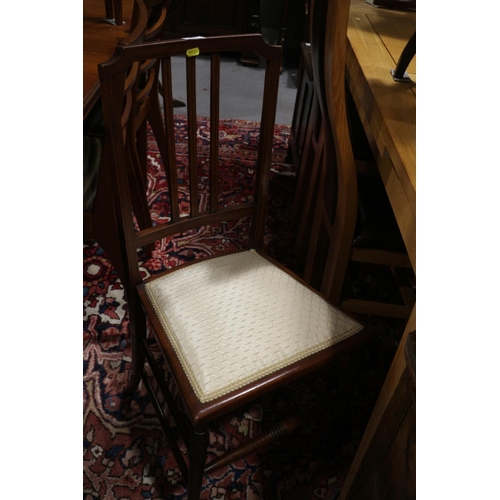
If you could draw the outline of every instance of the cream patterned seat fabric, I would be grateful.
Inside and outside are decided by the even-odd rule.
[[[146,283],[145,288],[167,335],[175,350],[198,398],[202,403],[210,401],[347,338],[361,330],[362,326],[254,251],[250,250],[204,261],[186,267]]]

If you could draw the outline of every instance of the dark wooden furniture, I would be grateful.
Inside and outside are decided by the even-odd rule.
[[[416,0],[364,0],[369,4],[371,4],[377,7],[386,7],[396,9],[401,9],[416,10]]]
[[[316,174],[309,182],[316,185],[315,196],[306,201],[313,211],[310,236],[307,240],[308,248],[304,277],[307,282],[313,282],[316,275],[319,281],[313,284],[324,294],[338,303],[339,290],[341,289],[351,244],[353,240],[357,206],[357,190],[355,162],[350,141],[345,99],[345,88],[344,81],[346,36],[349,2],[343,0],[336,2],[329,6],[326,0],[317,0],[311,3],[311,27],[310,31],[315,91],[321,113],[320,141],[324,144],[315,160]],[[336,28],[329,29],[329,23]]]
[[[331,300],[342,305],[344,309],[359,313],[408,318],[415,301],[415,294],[412,280],[407,280],[412,268],[399,229],[378,171],[376,163],[352,97],[347,90],[347,111],[349,122],[349,130],[347,137],[337,138],[331,131],[330,122],[340,110],[329,108],[328,102],[337,85],[343,85],[340,81],[330,82],[327,70],[336,57],[323,42],[325,35],[324,19],[318,26],[311,25],[312,54],[308,54],[306,44],[303,49],[303,64],[310,62],[311,70],[301,75],[292,125],[292,153],[299,165],[298,185],[294,202],[294,213],[298,234],[296,246],[297,262],[304,267],[303,275],[305,280],[321,290],[324,277],[324,264],[327,252],[335,254],[336,264],[329,272],[336,273],[335,286],[330,293]],[[342,295],[343,277],[350,262],[381,265],[393,273],[394,283],[398,288],[401,303],[389,303],[376,298],[355,298]],[[342,158],[336,152],[337,142],[350,138],[354,153]]]
[[[123,18],[125,24],[114,26],[104,21],[105,15],[105,6],[102,0],[84,0],[83,5],[83,118],[85,118],[99,98],[99,81],[97,65],[109,59],[112,55],[116,46],[127,39],[134,41],[146,27],[132,22],[134,7],[137,0],[122,0],[123,10]],[[138,30],[132,30],[132,26]]]
[[[118,244],[117,224],[112,199],[112,182],[108,166],[107,140],[104,133],[103,113],[100,101],[98,99],[84,122],[84,195],[83,234],[84,240],[91,239],[96,240],[105,251],[107,256],[113,264],[119,276],[123,279],[123,265]],[[167,11],[165,0],[135,0],[131,21],[132,25],[131,34],[119,44],[125,45],[154,40],[163,33],[165,26]],[[138,153],[141,159],[141,168],[136,174],[141,181],[145,183],[146,167],[146,130],[144,126],[135,131],[138,145]],[[150,226],[151,222],[147,208],[147,203],[138,190],[135,194],[133,201],[134,209],[137,217],[142,226]]]
[[[192,36],[208,36],[253,33],[258,32],[259,28],[258,22],[259,0],[179,0],[174,7],[172,16],[169,21],[166,37],[171,38],[176,38]],[[240,61],[245,64],[258,65],[258,59],[255,54],[245,52],[240,55]]]
[[[314,213],[314,202],[317,198],[318,184],[320,164],[323,160],[324,140],[321,111],[315,86],[313,71],[312,53],[310,43],[303,43],[298,78],[298,87],[291,128],[290,147],[293,161],[298,167],[298,176],[293,205],[293,219],[297,235],[295,251],[298,268],[303,271],[307,256],[307,250],[311,235]]]
[[[172,0],[171,5],[172,16],[169,21],[168,30],[166,37],[171,38],[194,36],[207,36],[252,33],[261,33],[266,41],[271,44],[278,44],[288,49],[299,52],[304,32],[305,0],[269,0],[264,4],[259,0]],[[247,53],[241,53],[240,60],[243,64],[258,65],[259,61],[255,54]]]
[[[289,144],[293,163],[299,165],[302,158],[307,135],[308,128],[312,115],[314,96],[314,84],[311,55],[311,48],[309,43],[304,42],[301,46],[301,54],[299,64],[297,79],[297,93],[292,120]]]
[[[227,1],[213,0],[184,0],[181,2],[173,2],[179,4],[175,9],[168,26],[168,37],[209,36],[218,35],[241,34],[251,31],[251,24],[252,0],[231,0]]]
[[[128,303],[133,354],[130,393],[142,377],[182,473],[188,484],[188,500],[199,499],[202,476],[251,450],[267,444],[298,425],[303,417],[293,416],[248,443],[206,464],[209,426],[213,421],[260,396],[324,365],[366,339],[371,332],[331,305],[326,298],[303,283],[295,276],[265,256],[263,242],[270,164],[282,48],[265,44],[260,34],[187,40],[178,40],[118,47],[112,60],[100,66],[101,89],[107,136],[110,142],[110,164],[124,271],[123,282]],[[218,154],[220,83],[220,52],[252,50],[267,62],[263,93],[261,127],[258,139],[258,159],[253,169],[244,168],[254,186],[253,196],[238,204],[226,197]],[[219,225],[222,232],[226,222],[234,219],[247,222],[248,248],[236,253],[223,253],[194,261],[143,281],[139,268],[137,249],[161,239],[203,226]],[[139,158],[136,132],[145,122],[149,123],[157,142],[168,185],[166,210],[170,218],[151,227],[136,229],[131,208],[135,186],[145,187],[137,176]],[[203,173],[197,161],[196,84],[196,57],[199,53],[211,56],[210,162]],[[189,164],[184,175],[176,162],[171,78],[171,56],[186,56],[187,118]],[[180,396],[187,422],[182,418],[150,346],[151,341],[157,344]],[[189,452],[189,468],[181,452],[156,393],[158,386]],[[161,90],[164,106],[160,108],[158,79],[160,68],[162,76]],[[188,200],[180,206],[181,189]],[[152,328],[149,338],[145,314]],[[153,374],[154,381],[145,366],[146,360]],[[181,182],[177,177],[188,176]]]
[[[389,500],[396,499],[412,500],[416,498],[416,345],[415,312],[411,316],[376,405],[373,411],[354,460],[341,491],[340,500]]]

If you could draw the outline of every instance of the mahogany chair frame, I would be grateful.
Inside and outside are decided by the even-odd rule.
[[[245,217],[251,217],[247,248],[254,248],[265,257],[263,245],[270,166],[282,50],[279,46],[268,46],[259,35],[238,35],[156,42],[118,47],[112,59],[99,66],[100,79],[107,136],[110,142],[110,161],[120,249],[124,266],[123,281],[129,308],[132,360],[129,396],[142,378],[181,471],[188,484],[188,500],[199,499],[203,476],[252,450],[262,447],[298,426],[305,415],[292,416],[249,442],[206,465],[209,424],[221,416],[233,411],[265,394],[321,367],[365,341],[372,333],[367,329],[334,345],[208,402],[201,403],[193,389],[170,341],[156,332],[161,330],[161,325],[146,294],[138,262],[138,249],[154,242],[194,228]],[[256,52],[266,63],[254,200],[235,206],[220,207],[217,180],[218,168],[220,52],[245,50]],[[130,185],[141,181],[136,176],[137,169],[130,167],[133,162],[140,163],[136,131],[148,121],[157,140],[170,190],[170,221],[147,228],[135,228],[132,210],[132,195]],[[188,57],[192,52],[211,56],[210,115],[210,202],[206,211],[201,211],[198,202],[196,127],[195,57]],[[186,70],[188,94],[189,204],[189,216],[181,216],[179,204],[171,80],[171,55],[186,54]],[[151,342],[156,342],[168,367],[183,405],[183,412],[178,409],[150,346]],[[176,437],[169,424],[169,415],[173,418],[188,450],[189,467],[178,445]],[[170,415],[165,414],[145,364],[146,360],[167,405]],[[162,92],[164,109],[159,108],[158,89]],[[146,316],[152,328],[153,337],[148,337]],[[140,73],[146,71],[147,81],[141,81]],[[163,84],[159,85],[160,70]],[[291,274],[277,263],[272,263]]]
[[[395,275],[396,267],[411,268],[408,256],[401,252],[353,247],[358,207],[358,195],[357,174],[362,171],[376,168],[375,164],[355,159],[351,143],[346,104],[345,69],[349,1],[331,2],[331,6],[324,0],[315,0],[312,5],[310,20],[311,45],[315,92],[312,114],[317,113],[311,120],[308,129],[299,173],[298,186],[294,202],[294,213],[298,229],[296,252],[298,264],[304,267],[303,276],[306,281],[329,297],[332,303],[339,304],[345,310],[357,313],[407,318],[411,311],[414,300],[404,287],[398,287],[404,301],[404,305],[388,304],[372,300],[341,299],[343,285],[349,261],[387,265]]]
[[[83,238],[96,240],[105,251],[120,278],[124,279],[124,265],[119,244],[115,209],[112,199],[112,180],[109,168],[108,148],[105,135],[101,138],[103,142],[103,151],[98,177],[97,188],[92,211],[83,213]],[[120,46],[127,46],[155,40],[163,35],[166,25],[168,0],[135,0],[132,16],[131,31],[127,38],[120,42]],[[133,202],[136,214],[142,227],[151,227],[151,221],[143,193],[139,190],[135,192]],[[142,183],[146,182],[146,127],[137,129],[138,149],[141,160],[142,169],[136,174]],[[161,9],[155,20],[151,23],[151,12],[153,8],[161,4]],[[153,249],[148,247],[149,252]]]
[[[320,137],[323,142],[322,152],[316,156],[318,188],[304,277],[305,281],[310,282],[317,267],[321,267],[321,276],[320,291],[337,304],[340,295],[355,230],[357,203],[357,187],[355,163],[349,135],[345,96],[345,58],[347,43],[347,26],[350,2],[346,0],[330,2],[323,0],[314,0],[311,5],[310,30],[314,82],[321,115],[321,128]]]

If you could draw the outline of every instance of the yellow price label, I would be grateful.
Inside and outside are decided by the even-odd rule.
[[[189,58],[190,57],[196,56],[200,54],[199,48],[195,47],[197,48],[188,49],[186,52],[186,54]]]

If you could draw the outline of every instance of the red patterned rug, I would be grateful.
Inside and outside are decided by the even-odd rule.
[[[392,357],[401,325],[389,323],[380,327],[380,335],[366,348],[299,382],[252,403],[230,418],[222,419],[210,435],[209,459],[251,437],[293,408],[308,409],[320,401],[331,401],[331,409],[279,443],[250,455],[205,477],[201,499],[226,499],[253,500],[336,499]],[[144,388],[140,383],[129,411],[122,412],[121,400],[130,369],[130,354],[127,307],[122,286],[103,250],[96,242],[86,241],[84,245],[84,457],[84,500],[96,499],[105,500],[186,499],[185,485]],[[290,212],[296,175],[294,167],[286,163],[289,126],[276,126],[266,238],[268,252],[289,267],[293,267],[293,235],[290,222]],[[222,227],[207,227],[157,244],[152,258],[142,262],[142,270],[148,275],[196,258],[230,248],[245,247],[247,224],[244,220]],[[221,141],[220,160],[224,178],[220,191],[223,203],[250,196],[258,124],[254,122],[229,120],[220,122]],[[153,218],[159,222],[168,216],[168,202],[156,143],[150,140],[148,158],[149,201]],[[185,121],[179,117],[176,124],[177,151],[180,171],[185,169],[187,150]],[[208,127],[205,119],[200,119],[203,126],[198,140],[199,171],[202,178],[208,153]],[[180,198],[186,203],[188,193],[181,185]],[[346,402],[343,389],[354,384]],[[201,192],[201,204],[206,203],[208,194]]]

